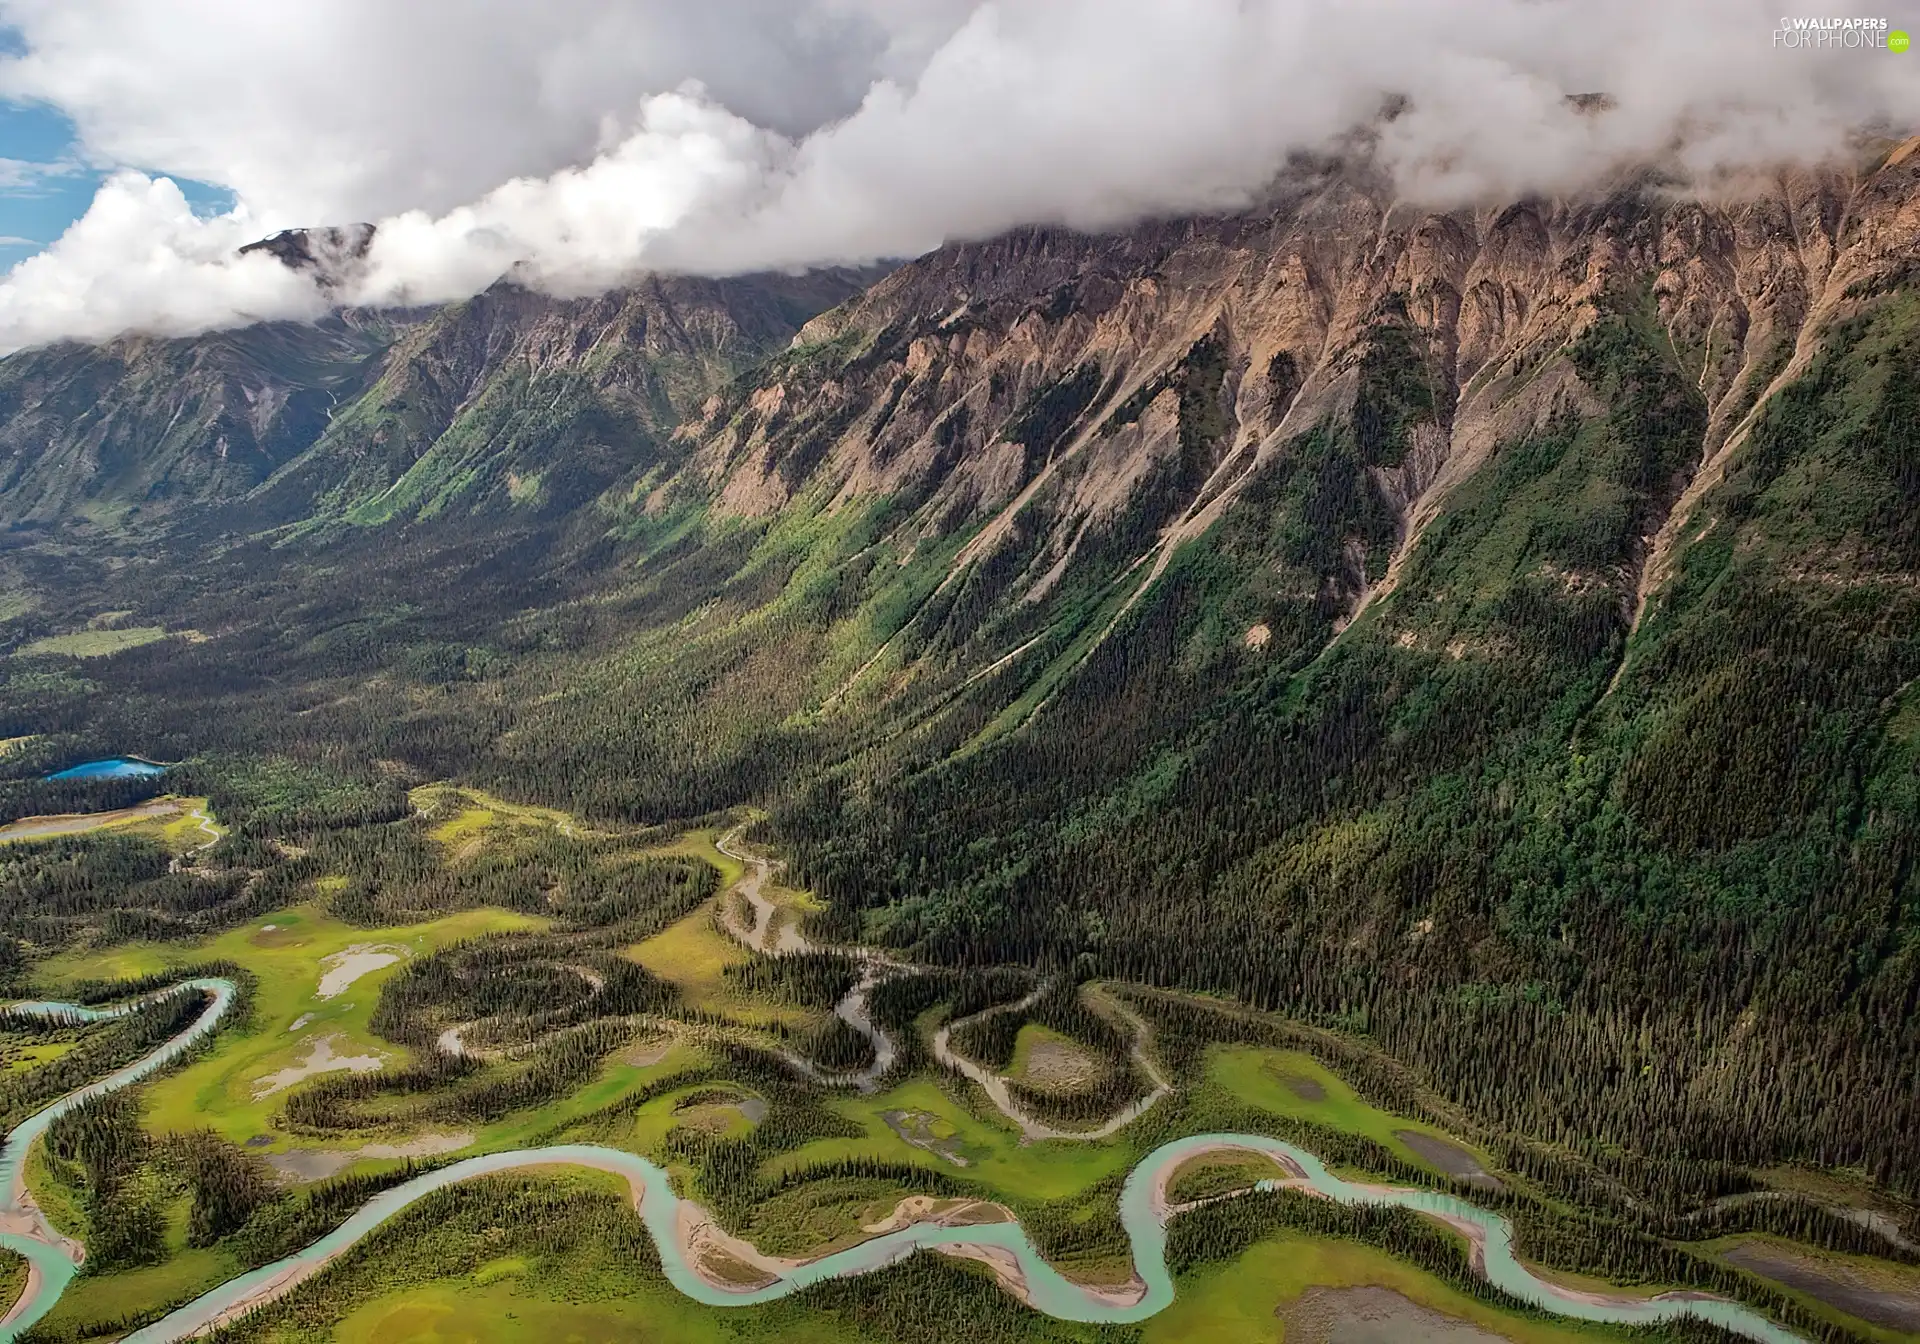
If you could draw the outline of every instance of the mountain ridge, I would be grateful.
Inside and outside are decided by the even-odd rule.
[[[1073,272],[1040,234],[908,264],[863,298],[810,324],[800,342],[846,342],[857,325],[866,348],[844,370],[888,390],[867,394],[867,415],[851,415],[843,401],[848,380],[822,375],[818,415],[795,405],[791,380],[765,376],[742,406],[717,398],[680,434],[695,446],[692,466],[721,508],[752,516],[786,504],[794,492],[780,466],[803,440],[827,455],[841,502],[866,493],[898,493],[944,451],[936,430],[961,442],[949,498],[971,487],[994,506],[961,563],[984,560],[1033,498],[1099,439],[1103,423],[1222,322],[1245,331],[1220,390],[1233,431],[1193,480],[1182,508],[1162,511],[1160,540],[1139,558],[1152,578],[1164,572],[1174,547],[1205,532],[1281,447],[1330,413],[1353,415],[1375,328],[1411,333],[1440,367],[1423,415],[1395,424],[1392,389],[1365,391],[1368,432],[1402,439],[1364,470],[1394,514],[1392,542],[1378,535],[1325,580],[1345,589],[1349,619],[1394,585],[1406,556],[1450,489],[1484,463],[1501,437],[1535,427],[1562,397],[1581,403],[1584,393],[1564,361],[1542,372],[1525,367],[1578,339],[1623,273],[1632,273],[1658,304],[1657,320],[1676,359],[1686,349],[1707,415],[1696,460],[1664,482],[1636,546],[1651,548],[1696,479],[1711,480],[1720,444],[1804,363],[1851,288],[1885,278],[1915,236],[1910,214],[1886,240],[1863,240],[1838,256],[1830,233],[1850,192],[1878,190],[1879,179],[1787,179],[1777,197],[1718,214],[1687,205],[1653,224],[1563,207],[1550,225],[1536,205],[1486,213],[1476,256],[1457,216],[1430,216],[1405,225],[1392,258],[1380,260],[1388,214],[1369,220],[1355,195],[1334,202],[1321,238],[1293,237],[1277,257],[1246,248],[1232,263],[1241,275],[1265,267],[1254,296],[1215,275],[1171,286],[1177,300],[1159,300],[1160,281],[1137,275],[1125,285],[1097,266],[1078,275],[1096,292],[1053,329],[1038,308]],[[1114,354],[1136,373],[1109,375],[1041,465],[1016,466],[1004,427],[1041,380],[1063,383],[1076,367]],[[1034,274],[1019,315],[993,334],[1009,352],[1052,346],[994,395],[975,371],[993,362],[966,281],[983,270],[1002,287],[1023,269]],[[1168,404],[1135,420],[1148,442],[1108,449],[1092,475],[1101,486],[1133,476],[1177,439]],[[953,270],[948,289],[909,302],[939,320],[902,332],[891,305],[940,263]],[[1126,244],[1184,265],[1220,238],[1174,246],[1162,229],[1130,234]],[[1364,274],[1367,249],[1380,268],[1370,287],[1336,296],[1325,276]],[[1075,536],[1102,510],[1101,489],[1090,489],[1070,518]],[[1552,255],[1553,230],[1575,237],[1596,228],[1582,255]],[[1399,290],[1404,315],[1382,323],[1380,305]],[[1273,414],[1276,379],[1287,383],[1284,412]],[[1324,257],[1328,238],[1347,243],[1345,258]],[[1056,542],[1050,560],[1066,561],[1075,543]],[[842,430],[833,445],[818,442],[821,428]],[[1140,326],[1155,336],[1127,347]],[[974,429],[951,433],[961,414]]]
[[[806,277],[749,277],[734,282],[660,278],[603,299],[561,301],[506,284],[463,304],[427,310],[343,310],[317,324],[269,324],[191,338],[129,337],[97,347],[71,343],[21,352],[0,362],[0,452],[12,451],[13,471],[0,495],[0,521],[50,523],[111,517],[193,529],[192,508],[204,507],[220,528],[256,531],[346,516],[397,485],[464,414],[488,411],[485,380],[517,363],[534,378],[593,363],[578,415],[610,414],[629,437],[662,435],[678,404],[784,344],[804,319],[853,290],[864,274],[829,270]],[[587,325],[598,325],[597,343],[568,349]],[[123,478],[111,470],[113,453],[135,455]],[[132,438],[146,438],[156,462],[140,463]],[[293,248],[313,230],[261,243]],[[568,454],[547,444],[537,449],[564,464]],[[608,480],[630,462],[600,469]],[[34,484],[57,475],[65,488]]]

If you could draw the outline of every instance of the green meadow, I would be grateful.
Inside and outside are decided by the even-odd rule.
[[[1537,1320],[1495,1308],[1375,1249],[1352,1242],[1285,1234],[1265,1239],[1229,1263],[1199,1269],[1181,1279],[1174,1304],[1143,1327],[1141,1344],[1269,1344],[1282,1337],[1276,1319],[1310,1289],[1385,1288],[1414,1304],[1520,1344],[1562,1344],[1623,1338],[1616,1328]],[[1382,1332],[1367,1339],[1410,1340],[1428,1337],[1412,1317],[1375,1323]]]
[[[316,1041],[331,1040],[334,1056],[384,1058],[390,1067],[408,1060],[408,1050],[374,1036],[368,1025],[381,985],[407,960],[483,934],[541,928],[544,921],[500,910],[469,910],[421,924],[371,929],[356,928],[333,919],[316,906],[307,905],[269,915],[199,944],[132,944],[60,955],[40,967],[41,988],[51,996],[78,980],[129,978],[209,960],[233,960],[253,972],[257,981],[248,1018],[220,1032],[206,1055],[148,1086],[148,1125],[157,1133],[207,1127],[236,1142],[275,1133],[273,1122],[292,1083],[269,1092],[272,1081],[302,1067]],[[377,949],[399,958],[357,976],[328,998],[318,996],[329,958],[350,958],[356,949]]]
[[[872,1096],[837,1096],[827,1102],[828,1107],[866,1130],[861,1138],[815,1140],[770,1164],[767,1175],[855,1158],[916,1165],[983,1183],[1009,1199],[1042,1200],[1071,1197],[1129,1167],[1139,1154],[1124,1140],[1094,1143],[1059,1140],[1025,1144],[1010,1122],[982,1120],[933,1081],[917,1079]],[[909,1143],[884,1119],[887,1112],[916,1113],[936,1118],[968,1165],[962,1168],[924,1147]]]
[[[167,638],[168,631],[161,626],[88,630],[37,639],[22,646],[18,651],[22,655],[63,655],[79,658],[102,657]]]
[[[1441,1168],[1410,1147],[1399,1134],[1406,1132],[1425,1134],[1471,1152],[1484,1168],[1491,1169],[1491,1161],[1442,1129],[1423,1121],[1394,1115],[1366,1103],[1344,1079],[1308,1053],[1240,1045],[1220,1045],[1209,1050],[1206,1076],[1234,1099],[1281,1116],[1301,1120],[1371,1139],[1410,1163],[1444,1174]]]

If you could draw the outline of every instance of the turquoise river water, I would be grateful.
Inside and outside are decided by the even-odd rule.
[[[1144,1295],[1125,1305],[1097,1297],[1060,1275],[1039,1254],[1018,1222],[952,1227],[920,1222],[791,1269],[766,1286],[743,1291],[710,1283],[685,1259],[675,1227],[681,1202],[663,1170],[638,1155],[599,1145],[560,1145],[487,1154],[450,1164],[376,1195],[331,1233],[292,1256],[230,1280],[125,1338],[125,1344],[158,1344],[183,1339],[269,1295],[340,1254],[417,1200],[434,1191],[479,1176],[536,1166],[579,1164],[624,1175],[643,1193],[639,1207],[669,1280],[685,1296],[715,1307],[745,1306],[774,1300],[830,1278],[868,1273],[923,1248],[966,1246],[997,1249],[1016,1259],[1032,1306],[1057,1318],[1084,1322],[1137,1323],[1162,1311],[1174,1301],[1175,1287],[1165,1261],[1166,1231],[1153,1199],[1160,1177],[1197,1152],[1227,1147],[1270,1154],[1296,1166],[1314,1190],[1341,1203],[1407,1207],[1477,1229],[1488,1280],[1516,1298],[1557,1315],[1597,1322],[1644,1324],[1691,1314],[1764,1344],[1801,1344],[1801,1337],[1738,1303],[1699,1295],[1600,1299],[1559,1288],[1535,1276],[1515,1257],[1508,1220],[1447,1193],[1353,1184],[1330,1172],[1316,1156],[1284,1141],[1246,1134],[1204,1134],[1167,1143],[1140,1160],[1124,1183],[1120,1209]],[[216,1026],[237,992],[229,981],[190,980],[165,992],[202,992],[211,996],[208,1007],[185,1032],[134,1064],[55,1103],[11,1131],[0,1150],[0,1218],[13,1229],[34,1216],[23,1206],[26,1151],[55,1118],[81,1101],[138,1081],[173,1060]],[[0,1344],[7,1344],[51,1309],[77,1272],[66,1246],[41,1223],[35,1231],[0,1231],[0,1246],[25,1255],[39,1273],[0,1331]],[[13,1011],[96,1019],[130,1012],[136,1003],[103,1009],[51,1003],[13,1004]]]

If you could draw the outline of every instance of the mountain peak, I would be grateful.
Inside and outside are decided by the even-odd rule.
[[[287,229],[240,247],[241,256],[264,251],[294,271],[312,274],[323,292],[340,288],[363,264],[377,228],[368,222],[348,225]]]

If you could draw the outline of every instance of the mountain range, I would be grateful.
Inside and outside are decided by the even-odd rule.
[[[949,246],[892,268],[713,280],[658,276],[601,297],[560,301],[506,283],[452,306],[21,352],[0,362],[0,513],[15,646],[108,614],[204,636],[11,675],[11,714],[149,754],[272,750],[428,778],[453,773],[604,816],[641,821],[761,803],[844,933],[951,958],[1014,958],[1206,988],[1366,1028],[1489,1111],[1566,1123],[1745,1161],[1797,1156],[1899,1172],[1898,1134],[1920,1131],[1920,1033],[1913,1008],[1920,929],[1920,140],[1844,168],[1786,171],[1707,199],[1645,172],[1588,197],[1424,211],[1350,161],[1298,161],[1255,209],[1087,235],[1045,227]],[[274,255],[305,265],[313,249],[283,238]]]

